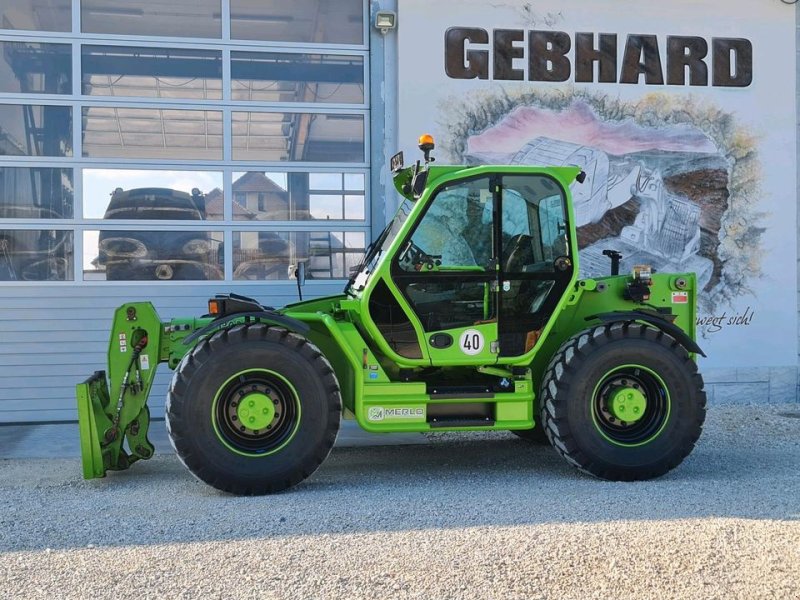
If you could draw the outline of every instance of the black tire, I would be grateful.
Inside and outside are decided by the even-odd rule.
[[[540,415],[547,436],[554,448],[569,462],[582,471],[602,479],[621,481],[645,480],[659,477],[679,465],[692,450],[701,433],[705,415],[706,396],[703,390],[703,381],[695,363],[681,345],[666,333],[638,323],[614,323],[585,331],[564,343],[550,363],[543,387]],[[614,410],[609,408],[612,403],[628,397],[627,391],[638,392],[645,399],[643,408],[636,409],[643,414],[631,423],[619,418],[619,409],[625,410],[624,401]]]
[[[328,456],[338,434],[341,412],[341,399],[338,382],[330,364],[317,348],[302,336],[262,324],[252,324],[221,331],[198,344],[180,363],[173,377],[167,397],[166,420],[171,441],[180,460],[199,479],[220,490],[241,495],[257,495],[277,492],[293,486],[310,476]],[[265,416],[271,409],[272,414],[264,419],[260,430],[251,430],[241,426],[244,404],[249,397],[263,403]]]
[[[548,444],[549,441],[543,428],[541,420],[537,420],[533,428],[525,430],[512,430],[513,434],[531,443],[538,444]]]

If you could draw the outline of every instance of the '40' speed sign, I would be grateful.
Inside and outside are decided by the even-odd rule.
[[[484,348],[484,336],[480,331],[473,329],[468,329],[461,334],[459,342],[459,347],[464,354],[471,355],[476,355],[481,353]]]

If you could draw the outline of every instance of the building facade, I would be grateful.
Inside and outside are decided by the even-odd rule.
[[[654,263],[659,269],[697,271],[705,295],[698,319],[711,400],[794,401],[797,388],[797,33],[795,5],[776,0],[758,9],[742,1],[680,2],[644,9],[628,0],[546,3],[449,2],[338,0],[172,0],[0,0],[0,422],[75,420],[73,386],[104,364],[112,310],[126,300],[151,300],[163,318],[204,313],[207,297],[230,290],[278,306],[297,298],[288,267],[304,261],[309,275],[305,295],[338,294],[348,274],[397,206],[386,164],[398,147],[414,156],[413,141],[425,130],[437,136],[439,161],[580,164],[590,177],[584,187],[575,191],[585,275],[604,272],[603,248],[616,247],[631,260]],[[169,374],[164,368],[150,398],[155,415],[161,413]],[[380,11],[396,12],[396,27],[376,28]]]

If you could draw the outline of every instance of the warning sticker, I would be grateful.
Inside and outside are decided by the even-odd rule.
[[[687,304],[689,301],[689,296],[688,292],[683,292],[677,291],[679,292],[672,292],[672,304]]]
[[[140,364],[141,370],[149,370],[150,367],[149,362],[149,356],[143,353],[140,357]]]

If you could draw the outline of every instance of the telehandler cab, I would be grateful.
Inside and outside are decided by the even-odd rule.
[[[402,202],[395,216],[369,249],[341,295],[299,302],[277,310],[232,293],[210,299],[208,316],[161,321],[150,302],[126,303],[115,312],[109,351],[109,377],[101,370],[77,388],[84,477],[95,478],[152,456],[147,401],[158,363],[164,362],[175,371],[166,399],[166,428],[179,458],[194,475],[218,489],[237,494],[265,494],[289,488],[310,476],[331,452],[343,414],[370,432],[509,430],[531,441],[547,440],[570,463],[586,473],[608,480],[639,480],[657,477],[677,466],[691,451],[702,430],[706,399],[694,357],[702,352],[695,342],[696,282],[694,273],[654,274],[644,265],[619,275],[619,254],[610,250],[611,276],[595,279],[578,279],[578,251],[570,187],[586,178],[578,167],[484,166],[432,166],[433,137],[419,138],[424,160],[404,168],[402,153],[392,158],[391,167]]]

